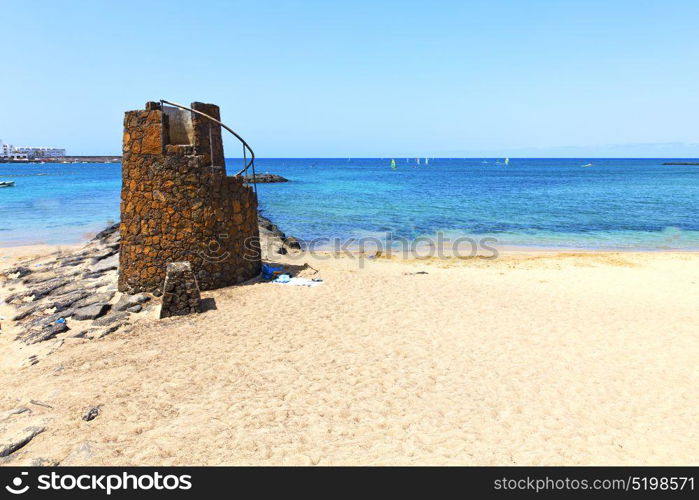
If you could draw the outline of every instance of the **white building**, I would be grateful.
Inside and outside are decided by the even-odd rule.
[[[0,142],[0,161],[15,160],[28,160],[28,154],[24,153],[17,152],[13,146],[9,144],[5,144],[1,139]]]
[[[14,149],[18,153],[22,154],[26,154],[29,159],[52,158],[61,157],[65,157],[65,149],[59,148],[33,147],[18,147]]]
[[[0,159],[9,160],[29,160],[45,158],[55,158],[65,156],[65,149],[59,148],[31,147],[15,147],[11,144],[7,144],[0,140]]]

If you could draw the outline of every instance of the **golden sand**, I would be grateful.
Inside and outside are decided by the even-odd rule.
[[[67,339],[58,350],[33,366],[21,365],[22,354],[6,334],[1,335],[0,412],[28,405],[33,414],[12,416],[8,421],[45,423],[47,430],[18,453],[16,464],[38,457],[67,464],[123,465],[248,464],[432,464],[515,465],[699,464],[699,253],[550,253],[512,253],[495,260],[473,259],[419,260],[381,259],[358,261],[347,258],[323,260],[301,258],[318,269],[325,283],[313,288],[257,283],[204,293],[215,301],[216,310],[178,319],[156,320],[155,310],[129,333],[117,332],[101,340]],[[101,415],[89,423],[80,418],[89,407],[101,405]],[[46,403],[53,408],[30,404],[30,399]]]

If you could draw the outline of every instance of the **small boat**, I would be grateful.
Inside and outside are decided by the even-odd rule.
[[[396,164],[395,159],[392,159],[391,162],[391,168],[394,170],[398,169],[397,168]]]
[[[594,165],[591,163],[589,163],[581,166],[584,168],[591,167]]]
[[[504,160],[505,165],[509,165],[509,158],[505,158],[505,162]]]
[[[14,187],[15,185],[15,181],[0,181],[0,188],[5,187]]]

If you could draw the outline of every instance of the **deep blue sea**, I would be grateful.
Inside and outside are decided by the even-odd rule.
[[[396,158],[396,170],[390,168],[391,159],[343,159],[257,159],[257,172],[277,173],[290,179],[290,183],[257,185],[261,210],[286,232],[299,238],[380,236],[388,232],[409,239],[445,231],[450,235],[495,236],[501,245],[601,249],[699,249],[699,166],[663,166],[664,159],[511,159],[507,166],[502,159],[430,159],[427,166],[423,157],[418,165],[415,158]],[[67,244],[77,242],[119,218],[120,164],[0,164],[0,180],[16,180],[16,188],[0,188],[0,246],[35,243]],[[230,159],[229,173],[236,170]]]

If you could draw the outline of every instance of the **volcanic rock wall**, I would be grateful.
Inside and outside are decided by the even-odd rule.
[[[121,202],[119,290],[128,293],[153,292],[162,288],[167,263],[189,260],[202,291],[236,284],[256,276],[260,270],[259,235],[257,221],[257,197],[253,190],[244,184],[243,178],[226,176],[220,126],[200,115],[151,102],[146,104],[146,109],[126,112],[124,123]],[[191,108],[219,119],[219,108],[215,105],[194,102]],[[171,142],[170,125],[173,129]]]

